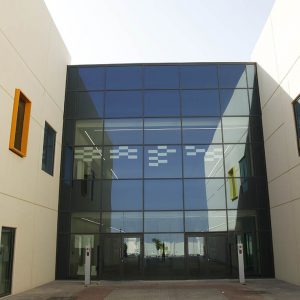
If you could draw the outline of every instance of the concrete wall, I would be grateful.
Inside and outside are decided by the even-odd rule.
[[[264,29],[253,52],[252,60],[258,62],[258,74],[264,133],[267,169],[270,199],[272,227],[276,278],[300,285],[300,158],[298,154],[295,123],[292,102],[300,93],[300,37],[299,33],[300,23],[299,13],[300,9],[300,0],[277,0],[268,19]]]
[[[69,55],[43,1],[39,0],[1,0],[0,17],[0,149],[0,226],[15,227],[16,233],[13,272],[12,293],[17,293],[53,280],[55,275],[56,235],[61,146],[66,70],[66,66],[69,61]],[[16,88],[20,88],[32,103],[28,143],[27,156],[22,158],[9,150],[9,142],[14,95]],[[57,131],[56,142],[54,176],[49,175],[41,170],[44,129],[45,120]]]

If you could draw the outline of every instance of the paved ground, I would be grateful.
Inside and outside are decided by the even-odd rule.
[[[103,299],[112,300],[132,300],[139,299],[146,300],[189,299],[222,300],[239,300],[243,299],[250,300],[300,300],[300,287],[292,285],[273,279],[261,280],[248,280],[246,285],[242,285],[234,280],[219,280],[209,281],[205,280],[169,281],[128,281],[121,282],[101,281],[98,286],[95,282],[89,287],[84,287],[82,282],[60,281],[56,281],[17,295],[5,297],[2,299],[13,300],[99,300]]]

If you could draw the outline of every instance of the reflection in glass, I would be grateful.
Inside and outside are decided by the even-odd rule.
[[[220,111],[219,94],[218,90],[181,90],[182,104],[182,116],[220,116]]]
[[[227,226],[226,211],[213,211],[209,210],[211,211],[186,211],[185,214],[185,231],[190,232],[201,232],[222,231],[227,231]]]
[[[144,67],[144,88],[147,89],[153,89],[168,88],[173,89],[171,88],[178,89],[179,87],[179,71],[177,66],[148,66]]]
[[[190,143],[205,144],[220,143],[222,142],[221,125],[221,120],[218,118],[184,118],[182,121],[183,139],[183,143]]]
[[[145,157],[144,162],[144,178],[178,178],[182,177],[182,166],[181,147],[172,145],[160,145],[158,146],[152,146],[144,147],[144,153]]]
[[[76,121],[75,130],[75,145],[88,145],[93,146],[102,144],[103,126],[103,121],[101,120],[78,120]]]
[[[101,232],[122,233],[135,232],[139,232],[143,231],[143,216],[142,212],[104,212],[103,211],[102,216]]]
[[[169,211],[161,212],[157,211],[159,212],[145,212],[144,215],[144,231],[147,232],[182,232],[183,230],[183,212]]]
[[[250,108],[250,115],[261,115],[260,98],[259,100],[258,90],[256,89],[248,89],[249,98]]]
[[[143,156],[143,152],[142,147],[136,146],[116,146],[112,147],[105,147],[103,151],[103,174],[104,178],[108,179],[137,178],[141,178],[143,169],[142,168]]]
[[[253,210],[229,210],[227,211],[228,215],[228,230],[251,232],[252,231],[257,231],[258,227],[257,222],[257,211]]]
[[[194,88],[218,88],[217,67],[216,65],[202,65],[200,66],[194,65],[192,66],[184,66],[180,67],[181,88],[185,89]]]
[[[142,210],[143,188],[143,184],[141,180],[103,180],[103,186],[102,209],[107,211],[114,210]]]
[[[182,180],[163,180],[146,180],[144,184],[144,210],[178,210],[183,208],[182,189]]]
[[[249,109],[248,94],[247,89],[228,89],[224,90],[221,90],[220,95],[222,113],[224,116],[237,115],[249,115]]]
[[[105,145],[118,145],[127,144],[125,145],[134,144],[142,144],[143,140],[143,123],[142,119],[105,119],[104,140]]]
[[[168,144],[177,144],[181,143],[181,124],[180,119],[166,118],[167,119],[159,118],[155,118],[151,119],[144,119],[144,144],[161,144],[163,143]]]
[[[180,100],[179,91],[162,90],[164,91],[144,91],[144,114],[146,117],[175,116],[180,116]]]
[[[222,145],[185,145],[184,148],[183,158],[184,160],[184,177],[188,178],[191,177],[193,178],[198,177],[224,177],[223,162],[223,152]]]
[[[142,68],[139,66],[124,66],[116,67],[118,66],[114,66],[112,67],[107,67],[106,70],[106,89],[141,89],[142,87]]]
[[[100,213],[98,212],[83,212],[85,213],[79,212],[81,213],[72,213],[71,218],[71,233],[99,233],[100,217]]]
[[[252,88],[254,87],[255,77],[256,70],[255,69],[255,65],[247,65],[246,68],[247,72],[247,76],[248,88]]]
[[[103,116],[104,104],[104,93],[102,92],[79,92],[75,93],[71,93],[75,96],[76,101],[75,110],[75,117],[78,118],[102,118]]]
[[[142,92],[136,91],[124,91],[120,92],[106,92],[105,97],[105,116],[109,118],[110,117],[114,118],[115,117],[138,117],[142,116],[143,112],[142,99]]]
[[[73,179],[90,180],[97,179],[101,178],[102,153],[101,147],[75,147],[74,150],[74,158],[73,175]]]
[[[229,65],[220,65],[219,70],[219,79],[220,87],[223,88],[247,88],[246,74],[245,69],[245,65],[238,64],[232,65],[227,64]]]
[[[249,117],[224,117],[222,118],[223,128],[223,135],[224,143],[242,143],[249,142]]]
[[[184,179],[184,199],[185,209],[189,210],[198,209],[226,209],[225,198],[225,188],[224,179],[215,179],[209,178],[207,179]]]

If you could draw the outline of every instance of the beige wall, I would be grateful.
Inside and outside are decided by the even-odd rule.
[[[252,59],[258,63],[258,77],[260,90],[267,168],[270,199],[272,228],[275,262],[275,273],[277,278],[300,285],[300,159],[297,148],[296,131],[292,102],[300,93],[300,37],[299,33],[300,23],[299,13],[300,9],[300,0],[277,0],[253,53]]]
[[[0,226],[16,227],[16,234],[13,272],[12,292],[17,293],[22,291],[53,280],[55,275],[56,235],[59,177],[65,85],[66,67],[69,61],[69,55],[43,1],[39,0],[1,0],[0,17],[0,135]],[[20,88],[32,102],[27,154],[26,158],[21,158],[8,149],[15,88]],[[46,120],[57,132],[56,141],[54,177],[41,170],[44,126]]]

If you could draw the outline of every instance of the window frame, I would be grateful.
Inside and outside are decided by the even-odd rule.
[[[56,137],[57,133],[51,125],[46,121],[45,120],[44,131],[43,145],[42,160],[42,167],[41,169],[48,174],[52,176],[54,176],[55,157]],[[44,156],[45,142],[45,138],[46,128],[52,130],[54,134],[54,139],[52,155],[52,164],[51,169],[50,171],[45,168],[44,167]]]
[[[27,96],[19,89],[15,89],[15,93],[13,109],[11,127],[9,147],[10,150],[21,157],[25,157],[27,153],[27,149],[29,129],[30,117],[31,106],[31,102]],[[23,125],[21,137],[21,149],[17,149],[15,146],[16,135],[19,104],[21,101],[25,104],[23,121]]]

